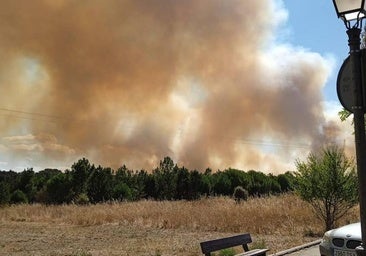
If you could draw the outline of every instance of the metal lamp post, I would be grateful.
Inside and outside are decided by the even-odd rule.
[[[352,100],[351,107],[347,109],[353,113],[354,117],[355,142],[357,169],[359,184],[360,217],[361,223],[362,246],[356,248],[357,255],[362,256],[366,256],[366,174],[366,150],[365,127],[365,121],[364,117],[365,111],[365,103],[364,94],[366,94],[366,87],[363,86],[362,67],[362,54],[360,48],[360,35],[362,27],[362,22],[366,15],[366,4],[365,0],[333,0],[333,1],[338,17],[342,19],[346,25],[350,52],[349,53],[349,57],[352,81],[350,91]],[[343,96],[338,89],[338,95],[341,101]]]

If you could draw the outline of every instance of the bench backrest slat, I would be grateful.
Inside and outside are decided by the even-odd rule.
[[[251,237],[249,233],[245,234],[224,238],[208,241],[202,242],[200,243],[201,247],[202,253],[205,254],[219,250],[237,246],[241,245],[245,245],[252,242],[252,241]],[[244,250],[248,250],[247,246],[244,246]]]

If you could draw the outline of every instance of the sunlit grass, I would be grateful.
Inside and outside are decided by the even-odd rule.
[[[254,239],[272,248],[279,248],[298,245],[300,243],[317,239],[323,232],[323,223],[315,217],[309,205],[292,194],[275,196],[260,198],[252,198],[245,202],[238,204],[232,199],[226,197],[206,198],[195,201],[153,201],[149,200],[134,202],[113,203],[92,205],[69,205],[49,206],[37,204],[31,205],[21,205],[11,206],[0,209],[0,222],[32,222],[56,225],[90,226],[108,224],[115,224],[152,229],[184,230],[184,232],[202,232],[206,234],[215,233],[241,233],[248,232],[253,235]],[[358,209],[354,208],[338,225],[358,221]]]
[[[146,200],[135,202],[129,202],[88,205],[64,205],[48,206],[39,204],[27,205],[17,205],[3,208],[0,212],[0,221],[16,221],[43,222],[78,225],[99,225],[109,223],[121,223],[161,228],[183,228],[191,230],[238,232],[243,229],[253,233],[266,234],[277,232],[293,233],[306,222],[306,228],[321,231],[322,222],[316,220],[309,205],[293,195],[283,195],[260,198],[252,198],[245,202],[238,204],[232,199],[225,197],[206,198],[195,201],[154,201]],[[358,212],[351,212],[342,222],[352,222],[356,217]]]

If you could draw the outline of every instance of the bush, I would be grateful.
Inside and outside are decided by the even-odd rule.
[[[247,201],[248,198],[248,194],[249,195],[247,190],[240,186],[236,186],[238,187],[235,187],[234,191],[233,196],[236,202],[239,203],[241,202],[241,200]]]
[[[230,248],[226,249],[224,249],[219,252],[219,256],[234,256],[235,254],[235,253],[234,249]]]
[[[85,205],[90,203],[90,201],[88,195],[86,193],[82,193],[80,194],[72,201],[76,204],[81,205]]]
[[[125,200],[129,201],[133,199],[133,197],[131,189],[128,185],[122,182],[118,184],[114,187],[113,194],[113,199],[120,201],[124,201]]]
[[[12,194],[10,200],[11,203],[16,204],[28,203],[28,199],[24,192],[20,190],[15,190]]]

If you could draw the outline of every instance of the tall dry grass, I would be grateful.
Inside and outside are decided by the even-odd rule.
[[[262,198],[254,198],[236,205],[234,200],[225,197],[213,198],[207,198],[196,201],[148,201],[115,203],[79,206],[80,205],[71,205],[49,206],[37,204],[31,205],[21,205],[11,206],[0,209],[0,222],[6,222],[10,221],[37,222],[59,224],[81,225],[85,226],[115,223],[152,228],[181,229],[192,231],[205,231],[230,232],[235,233],[243,231],[262,235],[322,234],[324,224],[315,217],[309,205],[292,194]],[[358,217],[358,209],[353,209],[338,225],[356,221]]]
[[[236,204],[234,200],[226,197],[212,198],[205,198],[195,201],[149,201],[129,202],[79,206],[73,205],[48,206],[39,204],[29,205],[18,205],[0,208],[0,238],[7,242],[0,243],[0,255],[6,255],[1,253],[1,248],[9,255],[15,251],[24,253],[18,255],[29,255],[28,249],[35,246],[46,255],[64,255],[76,248],[82,249],[92,255],[151,255],[151,252],[157,252],[153,255],[201,255],[198,242],[239,233],[249,232],[253,236],[254,246],[270,248],[271,253],[277,252],[295,246],[318,239],[323,233],[323,223],[315,217],[309,205],[292,194],[262,198],[252,198],[240,204]],[[357,221],[359,208],[355,207],[347,216],[340,221],[339,225]],[[28,240],[34,237],[39,237],[41,241]],[[92,240],[84,240],[79,237],[88,237]]]

